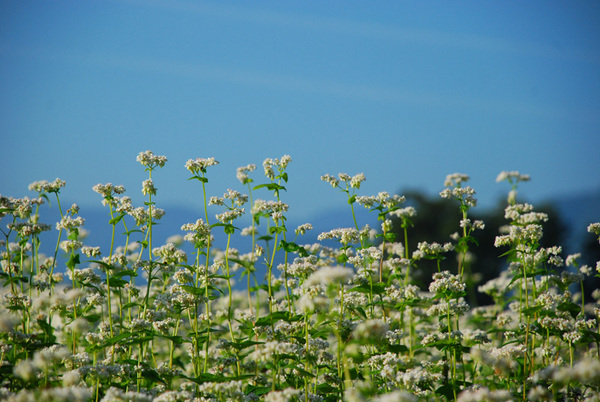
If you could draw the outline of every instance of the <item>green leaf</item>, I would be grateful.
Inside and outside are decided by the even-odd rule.
[[[83,317],[89,322],[90,322],[94,323],[98,321],[103,317],[99,314],[90,314]]]
[[[348,200],[348,204],[350,204],[350,205],[354,203],[356,200],[356,195],[351,196]]]
[[[266,184],[263,184],[255,186],[253,189],[254,190],[262,188],[267,188],[268,190],[275,191],[281,191],[279,190],[287,191],[285,187],[275,183],[270,183]]]
[[[80,264],[80,259],[79,254],[74,254],[72,253],[67,263],[66,264],[69,269],[74,269],[76,265]]]
[[[73,228],[75,229],[72,229],[67,237],[70,240],[76,241],[77,240],[79,236],[79,232],[78,228]]]
[[[566,302],[562,303],[557,306],[557,310],[569,312],[573,318],[576,318],[579,313],[581,313],[581,306],[576,304],[572,302]]]
[[[231,224],[229,224],[225,226],[224,229],[225,234],[226,234],[230,235],[235,233],[235,227]]]
[[[239,342],[235,342],[231,343],[231,346],[238,350],[240,350],[256,345],[264,344],[266,342],[260,342],[256,341],[246,340],[247,341]]]
[[[155,383],[158,382],[162,382],[160,383],[166,384],[166,382],[160,378],[159,374],[154,370],[152,369],[143,369],[142,372],[142,377],[143,377]]]
[[[123,213],[122,213],[117,216],[109,220],[109,224],[114,225],[115,225],[121,221],[124,217],[127,214]]]
[[[137,277],[137,272],[134,270],[122,270],[124,271],[119,271],[115,273],[111,276],[111,281],[112,279],[113,278],[121,278],[125,276]]]
[[[15,276],[11,277],[7,274],[3,273],[0,273],[0,277],[5,278],[5,282],[2,287],[8,286],[7,285],[15,283],[20,281],[24,283],[28,283],[28,278],[20,276]]]
[[[389,232],[385,234],[385,240],[391,243],[393,243],[394,242],[396,238],[396,234],[392,232]]]
[[[268,315],[261,317],[256,321],[255,325],[259,326],[270,325],[272,321],[273,323],[279,320],[282,320],[287,322],[291,322],[298,321],[303,319],[303,315],[292,315],[287,311],[277,311]]]
[[[281,233],[285,231],[285,226],[276,226],[274,227],[270,227],[269,229],[269,233],[272,235],[276,233]]]
[[[208,183],[208,179],[207,178],[196,175],[195,175],[191,177],[187,180],[197,180],[204,183]]]
[[[125,286],[125,285],[129,283],[130,282],[119,278],[114,278],[110,277],[112,278],[107,278],[107,280],[105,281],[110,288],[121,288]]]
[[[385,292],[385,284],[381,283],[375,283],[371,285],[367,284],[362,284],[348,290],[350,292],[355,292],[369,294],[381,294]]]
[[[112,270],[116,269],[114,266],[102,261],[98,260],[90,260],[89,262],[98,264],[104,267],[108,270]]]
[[[283,368],[289,368],[294,370],[298,372],[300,376],[305,377],[309,377],[313,378],[316,376],[315,375],[302,368],[298,367],[297,365],[291,364],[286,364],[288,365],[284,365]]]
[[[282,249],[288,253],[297,252],[299,256],[304,257],[308,256],[310,254],[303,247],[293,242],[289,242],[289,243],[281,239],[278,249]]]
[[[259,397],[268,393],[273,389],[270,387],[259,386],[249,385],[246,390],[246,395],[253,394]]]
[[[174,343],[175,345],[179,345],[184,343],[184,338],[180,336],[164,335],[157,335],[162,338],[168,339]]]
[[[182,287],[186,292],[196,296],[200,295],[201,296],[205,295],[205,289],[203,288],[195,287],[187,285],[181,285],[181,289]]]
[[[53,327],[44,320],[38,319],[37,322],[40,327],[43,331],[46,336],[47,336],[49,343],[53,343],[56,341],[56,337],[53,335],[54,329]]]
[[[243,267],[247,270],[253,271],[255,270],[252,262],[251,261],[243,260],[235,258],[229,258],[229,261],[236,263]]]

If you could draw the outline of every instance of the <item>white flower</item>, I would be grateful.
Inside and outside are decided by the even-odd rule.
[[[210,166],[217,165],[219,162],[213,157],[208,158],[202,158],[190,159],[186,162],[185,167],[192,173],[197,175],[199,172],[206,173],[206,168]]]
[[[139,163],[148,168],[153,169],[158,166],[159,167],[163,167],[167,161],[166,156],[154,155],[153,152],[148,150],[149,151],[141,152],[139,153],[136,159]]]
[[[335,283],[344,284],[348,282],[354,275],[354,273],[352,269],[345,267],[337,266],[332,267],[323,267],[312,273],[304,283],[304,287],[309,287],[315,285],[326,285]]]

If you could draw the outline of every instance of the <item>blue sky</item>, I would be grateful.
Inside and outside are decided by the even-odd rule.
[[[90,189],[95,183],[125,184],[128,195],[141,202],[141,183],[147,175],[135,160],[140,150],[168,156],[168,164],[153,175],[160,205],[200,206],[198,183],[189,181],[184,165],[189,158],[214,156],[221,164],[209,170],[209,195],[221,195],[228,188],[243,189],[234,176],[236,167],[288,154],[292,156],[286,195],[291,217],[307,217],[323,209],[344,205],[344,198],[319,179],[323,173],[364,173],[367,179],[360,191],[364,195],[418,188],[434,195],[442,189],[446,173],[468,173],[483,208],[494,205],[509,188],[494,181],[501,170],[517,170],[532,175],[532,181],[522,187],[522,194],[533,201],[600,188],[600,5],[597,1],[412,1],[177,1],[91,0],[87,1],[5,1],[0,4],[0,195],[19,197],[30,194],[26,187],[32,181],[59,177],[67,181],[62,199],[84,205],[99,205],[100,197]],[[254,177],[259,184],[264,178],[259,168]]]

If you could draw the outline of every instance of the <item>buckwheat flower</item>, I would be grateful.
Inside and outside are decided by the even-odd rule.
[[[153,321],[152,324],[153,329],[159,332],[166,334],[168,333],[170,328],[174,328],[177,323],[177,321],[171,317],[167,317],[166,319],[158,321]]]
[[[464,219],[460,221],[460,227],[469,229],[478,230],[482,230],[485,228],[485,224],[482,220],[478,220],[472,221],[469,219]]]
[[[220,214],[216,214],[215,216],[217,220],[223,223],[229,223],[234,220],[240,217],[244,214],[245,210],[244,208],[235,208],[224,212]]]
[[[576,267],[579,266],[578,259],[581,258],[581,253],[577,253],[575,254],[571,254],[567,256],[565,264],[566,264],[566,266]]]
[[[49,184],[47,180],[41,180],[39,181],[35,181],[29,184],[28,188],[30,191],[34,191],[40,193],[44,193],[48,192]]]
[[[306,223],[301,225],[300,225],[296,228],[295,233],[297,235],[303,235],[308,231],[313,229],[313,228],[312,224],[308,223]]]
[[[483,331],[479,329],[472,330],[470,329],[464,329],[463,332],[465,341],[471,343],[477,343],[481,344],[485,343],[489,343],[492,341],[491,340],[488,336],[487,332]]]
[[[100,248],[101,247],[82,246],[81,251],[82,253],[88,257],[97,257],[101,255]]]
[[[144,152],[140,152],[136,158],[136,159],[141,165],[146,167],[150,169],[154,169],[156,167],[163,167],[167,161],[167,158],[164,156],[156,155],[150,150]]]
[[[200,173],[206,173],[206,169],[211,166],[217,165],[219,162],[213,157],[208,158],[202,158],[190,159],[186,162],[185,166],[187,170],[196,175]]]
[[[149,178],[149,179],[144,180],[142,187],[142,191],[143,195],[156,195],[157,190],[155,186],[154,185],[153,180]]]
[[[273,166],[275,163],[274,159],[268,158],[263,161],[263,165],[264,171],[265,176],[272,180],[276,177],[274,171]]]
[[[366,208],[369,209],[374,207],[378,199],[374,196],[359,196],[357,197],[356,198],[356,202]]]
[[[517,171],[503,171],[496,177],[496,182],[507,181],[512,184],[514,183],[515,184],[519,182],[528,181],[530,180],[530,175],[525,174],[521,174]]]
[[[43,370],[48,368],[54,365],[59,364],[66,358],[71,357],[71,353],[65,346],[59,345],[53,345],[39,350],[34,353],[33,364],[36,367]]]
[[[256,245],[255,248],[255,252],[257,256],[262,256],[264,254],[265,250],[262,246]]]
[[[426,314],[429,316],[438,316],[438,317],[450,315],[452,316],[457,315],[459,316],[462,315],[469,310],[469,306],[462,298],[457,301],[453,299],[446,301],[439,301],[437,304],[433,305],[426,310]]]
[[[236,172],[236,176],[237,178],[242,184],[246,184],[252,182],[252,181],[253,180],[248,177],[248,173],[253,171],[257,168],[255,164],[249,164],[249,165],[242,167],[238,167]]]
[[[48,193],[59,193],[60,189],[64,187],[65,187],[66,183],[65,181],[58,178],[56,178],[53,182],[48,184],[45,189]]]
[[[373,319],[371,320],[367,320],[359,323],[354,330],[353,334],[356,339],[374,339],[379,340],[385,338],[389,329],[389,326],[383,320],[379,319]]]
[[[82,269],[73,269],[72,271],[68,271],[67,274],[71,280],[76,281],[81,283],[85,282],[91,284],[99,284],[101,281],[101,277],[94,272],[92,268],[84,268]]]
[[[317,263],[318,259],[315,255],[310,255],[306,257],[299,257],[295,258],[293,262],[288,267],[288,274],[295,277],[304,278],[308,276],[317,270]]]
[[[224,198],[223,197],[211,196],[209,200],[209,205],[211,205],[224,206],[225,204]]]
[[[178,249],[173,243],[168,243],[164,245],[153,249],[152,252],[155,256],[160,257],[164,263],[171,264],[185,263],[187,261],[187,257],[186,253],[182,250]]]
[[[321,180],[326,182],[328,183],[334,188],[338,187],[339,183],[339,180],[335,177],[329,174],[326,174],[321,176]]]
[[[360,187],[361,183],[365,181],[366,179],[365,175],[363,173],[359,173],[351,178],[350,183],[350,187],[353,188],[360,189]]]
[[[303,286],[308,287],[315,285],[327,285],[336,283],[343,284],[347,283],[354,275],[354,273],[352,269],[345,267],[337,266],[332,267],[322,267],[308,277],[308,279],[304,282]]]
[[[386,219],[382,222],[381,227],[383,232],[390,232],[392,229],[392,221],[388,219]]]
[[[78,228],[84,224],[84,219],[80,217],[76,217],[74,218],[70,215],[65,215],[56,225],[56,229],[59,230],[63,229],[69,231]]]
[[[490,352],[493,357],[500,358],[513,359],[524,356],[527,349],[525,345],[512,344],[508,344],[500,348],[492,348]]]
[[[20,360],[13,368],[13,374],[17,377],[21,379],[26,382],[29,382],[35,379],[37,375],[37,371],[31,360]]]
[[[401,219],[409,219],[416,216],[417,212],[415,208],[411,206],[401,208],[390,212],[390,215],[395,216]]]
[[[181,284],[193,283],[193,276],[189,271],[182,269],[178,270],[174,275],[175,280]]]
[[[0,332],[7,333],[13,331],[17,325],[21,322],[19,318],[12,314],[7,311],[9,310],[0,311]]]
[[[446,176],[446,178],[444,182],[444,186],[448,187],[455,186],[459,186],[463,183],[469,181],[469,176],[465,174],[455,173],[454,174],[450,174]]]
[[[438,256],[442,254],[453,250],[454,246],[450,243],[446,243],[442,245],[436,242],[431,243],[425,242],[418,242],[418,250],[425,256]],[[413,258],[420,256],[420,255],[415,256],[415,253],[413,253]]]
[[[323,232],[318,236],[318,240],[333,239],[339,240],[343,245],[347,245],[353,243],[358,243],[360,239],[359,238],[359,232],[354,228],[341,228],[337,229],[334,229],[328,232]]]
[[[83,243],[79,241],[73,240],[65,240],[60,243],[60,249],[66,252],[66,253],[77,250],[82,247]]]
[[[433,273],[433,281],[429,287],[429,291],[433,293],[455,293],[464,292],[466,288],[466,284],[461,282],[458,275],[453,275],[448,271],[441,271],[443,272]]]
[[[141,331],[147,329],[149,329],[152,325],[148,320],[142,319],[136,318],[138,319],[134,319],[129,323],[127,323],[127,325],[131,331],[136,331],[134,332]]]
[[[476,191],[472,188],[467,186],[463,188],[462,187],[448,188],[445,189],[440,192],[440,197],[448,199],[453,198],[459,200],[463,204],[474,208],[477,204],[477,200],[474,196]]]

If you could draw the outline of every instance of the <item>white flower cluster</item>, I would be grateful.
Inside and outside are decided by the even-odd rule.
[[[530,175],[525,174],[521,174],[517,171],[503,171],[496,177],[496,182],[507,181],[511,184],[530,180]]]
[[[273,220],[277,221],[283,218],[285,212],[287,212],[289,208],[289,205],[280,201],[276,201],[270,200],[267,201],[260,199],[255,200],[255,201],[251,211],[252,215],[263,213],[268,214]]]
[[[387,192],[381,192],[376,196],[360,196],[356,197],[356,201],[361,205],[368,209],[368,208],[372,208],[375,206],[380,206],[384,208],[389,209],[396,207],[400,204],[406,201],[406,197],[395,194],[391,195]]]
[[[387,334],[389,329],[389,325],[384,321],[380,319],[370,319],[372,320],[361,321],[356,327],[353,334],[356,339],[373,339],[377,340],[384,339]]]
[[[41,194],[44,193],[57,193],[66,185],[66,181],[57,178],[51,183],[45,180],[37,181],[30,184],[27,188],[31,191],[35,191]]]
[[[78,228],[83,225],[85,221],[83,218],[79,217],[73,217],[69,215],[65,215],[60,221],[56,223],[56,229],[59,230],[63,229],[64,230],[70,231],[75,229]]]
[[[326,182],[330,184],[334,188],[339,187],[340,182],[346,183],[346,191],[350,188],[360,189],[360,184],[366,180],[365,174],[361,173],[354,175],[356,176],[351,176],[345,173],[339,173],[337,178],[329,174],[322,175],[321,180]]]
[[[197,219],[196,223],[189,223],[182,225],[181,230],[189,232],[184,236],[184,240],[190,242],[190,243],[207,242],[211,239],[211,232],[210,225],[206,224],[203,219]]]
[[[202,158],[190,159],[186,162],[185,166],[187,170],[196,175],[200,173],[206,173],[206,169],[211,166],[217,165],[219,162],[213,157],[208,158]]]
[[[468,175],[459,173],[453,173],[455,174],[451,174],[447,175],[443,185],[446,187],[459,187],[465,182],[469,181],[470,177]]]
[[[163,167],[167,161],[167,157],[159,155],[155,155],[153,152],[148,150],[149,151],[141,152],[139,153],[136,159],[140,164],[150,169],[154,169],[156,167]]]
[[[283,173],[283,172],[291,161],[293,159],[289,155],[285,155],[280,158],[282,159],[277,158],[273,159],[267,158],[263,161],[263,165],[265,176],[272,180],[276,179],[275,178],[275,173],[273,167],[275,166],[279,169],[279,173]]]
[[[110,197],[114,195],[115,194],[121,194],[125,192],[125,188],[121,185],[113,186],[112,183],[108,183],[104,184],[99,183],[92,187],[93,190],[104,197]]]
[[[463,292],[466,288],[466,284],[460,281],[460,276],[451,274],[449,271],[441,271],[443,272],[433,273],[433,281],[429,286],[429,291],[433,293],[458,293]]]
[[[236,172],[236,176],[239,181],[243,184],[247,184],[253,181],[248,177],[248,173],[252,172],[256,169],[256,165],[254,164],[248,164],[250,165],[239,167],[237,168]]]
[[[438,256],[444,253],[454,250],[454,246],[448,242],[442,245],[436,242],[431,243],[425,242],[418,242],[418,250],[414,250],[412,258],[416,260],[424,258],[427,256]]]
[[[347,245],[360,242],[360,233],[354,228],[337,228],[339,229],[334,229],[328,232],[324,232],[318,235],[318,240],[333,239],[339,240],[343,245]]]
[[[304,283],[304,287],[308,287],[316,285],[345,284],[354,276],[354,271],[350,268],[339,266],[328,266],[320,268],[309,276]]]

